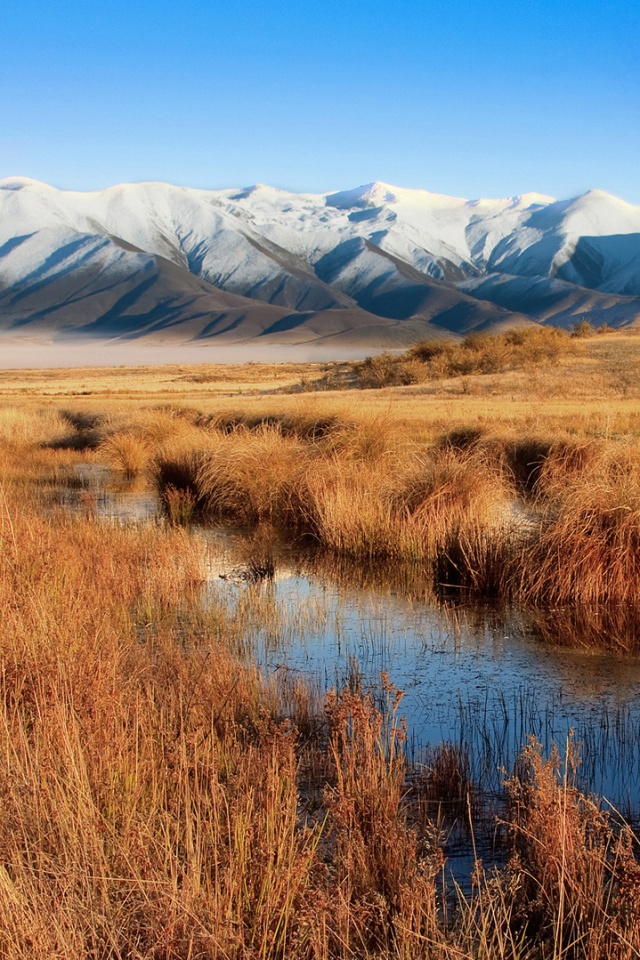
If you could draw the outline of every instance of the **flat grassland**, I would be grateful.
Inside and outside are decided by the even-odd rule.
[[[640,392],[640,333],[609,333],[591,338],[570,340],[571,349],[561,352],[551,363],[529,362],[526,357],[512,369],[493,372],[475,372],[447,377],[443,374],[421,383],[362,390],[343,389],[356,363],[219,364],[136,367],[0,370],[0,399],[4,404],[40,401],[77,406],[82,409],[134,408],[137,404],[160,403],[193,404],[208,412],[235,409],[257,412],[256,405],[269,412],[315,409],[340,413],[345,407],[364,416],[391,413],[398,421],[428,425],[468,424],[473,421],[520,422],[526,427],[536,418],[578,417],[577,423],[567,422],[567,427],[583,425],[590,415],[623,419],[636,410]],[[329,371],[336,371],[334,390],[326,381]]]
[[[0,372],[0,799],[0,955],[9,958],[76,958],[285,960],[463,958],[550,960],[640,957],[640,865],[632,833],[574,787],[575,750],[545,759],[533,742],[509,782],[504,867],[491,875],[476,861],[467,894],[444,887],[438,804],[473,822],[474,790],[456,748],[444,744],[427,770],[414,770],[405,755],[399,696],[388,686],[386,711],[354,683],[325,697],[287,676],[263,677],[247,652],[261,614],[239,621],[214,603],[201,604],[202,555],[184,527],[195,514],[310,537],[332,556],[429,565],[435,584],[568,612],[567,625],[602,643],[602,620],[616,645],[634,646],[640,585],[640,337],[610,334],[545,342],[474,339],[458,350],[347,364]],[[109,464],[122,476],[156,486],[165,504],[166,522],[137,527],[103,523],[90,506],[82,517],[53,506],[50,489],[86,461]]]

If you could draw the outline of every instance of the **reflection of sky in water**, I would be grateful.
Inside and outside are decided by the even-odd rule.
[[[154,492],[149,490],[147,484],[143,481],[121,479],[119,483],[115,482],[114,471],[102,464],[86,463],[74,465],[74,484],[58,489],[57,500],[70,509],[81,513],[94,514],[103,519],[126,523],[131,522],[142,522],[157,519],[161,514],[160,503]]]
[[[252,602],[280,614],[278,629],[264,628],[258,640],[258,659],[265,670],[293,669],[327,687],[346,676],[354,659],[366,684],[375,685],[383,671],[405,695],[401,709],[406,716],[415,749],[444,740],[469,743],[474,772],[491,791],[497,789],[503,777],[500,768],[510,769],[530,733],[538,736],[547,752],[555,741],[563,753],[570,729],[583,745],[579,781],[584,788],[602,795],[624,811],[640,812],[640,659],[552,646],[539,639],[520,613],[457,609],[449,614],[436,605],[408,600],[390,591],[337,585],[302,570],[281,569],[275,581],[252,585],[240,580],[218,578],[233,565],[233,550],[225,552],[218,541],[211,558],[210,594],[234,607]]]
[[[257,657],[266,672],[288,668],[314,680],[323,688],[342,681],[355,660],[365,684],[375,688],[383,671],[405,695],[400,710],[407,716],[411,741],[418,756],[421,747],[445,741],[468,743],[474,774],[488,790],[497,790],[503,777],[499,768],[510,770],[529,734],[536,734],[547,752],[555,741],[562,751],[571,728],[582,745],[581,787],[606,797],[621,810],[640,816],[640,658],[554,646],[540,640],[522,613],[459,608],[448,612],[429,602],[408,600],[387,586],[357,587],[334,582],[330,572],[321,576],[309,572],[303,564],[280,562],[275,581],[252,585],[232,575],[242,563],[242,538],[220,530],[196,530],[209,549],[209,595],[236,610],[243,604],[258,610],[265,625],[258,636]],[[76,468],[81,489],[65,488],[59,496],[71,509],[92,509],[98,516],[118,522],[149,521],[159,517],[158,499],[152,493],[129,484],[117,489],[105,482],[114,476],[98,464]],[[257,618],[250,618],[252,636]]]

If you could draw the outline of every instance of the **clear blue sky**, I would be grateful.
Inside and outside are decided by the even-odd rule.
[[[640,3],[636,0],[394,0],[325,0],[321,2],[245,0],[101,0],[5,0],[0,35],[0,176],[21,174],[67,188],[97,188],[124,181],[159,180],[200,187],[244,186],[260,181],[290,189],[318,191],[355,186],[376,179],[462,196],[505,196],[532,190],[568,197],[595,186],[640,204]]]

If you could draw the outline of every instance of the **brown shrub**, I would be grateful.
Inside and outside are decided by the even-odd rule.
[[[564,759],[555,748],[549,760],[543,760],[541,746],[533,741],[523,753],[518,774],[508,784],[512,807],[511,828],[516,848],[508,869],[516,878],[514,924],[542,947],[542,955],[563,956],[631,958],[637,956],[640,933],[640,872],[632,850],[632,837],[626,828],[614,829],[598,805],[577,790],[574,781],[579,758],[572,742],[568,741]]]
[[[398,356],[386,354],[353,366],[357,386],[364,387],[398,386],[422,382],[428,379],[457,377],[475,374],[487,374],[520,369],[557,361],[561,354],[570,349],[570,341],[566,332],[552,327],[532,326],[510,330],[502,334],[471,333],[460,342],[426,340],[411,347],[405,354]]]
[[[552,486],[555,496],[551,506],[551,517],[537,540],[526,552],[523,558],[521,595],[528,601],[549,605],[576,603],[591,604],[636,602],[640,600],[640,481],[634,451],[615,451],[614,456],[596,458],[592,470],[563,470],[566,479],[562,489],[557,482]],[[566,460],[561,459],[562,466],[566,468]]]

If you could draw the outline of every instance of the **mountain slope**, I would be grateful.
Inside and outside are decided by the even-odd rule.
[[[640,321],[640,297],[622,296],[591,290],[557,278],[535,277],[519,277],[496,273],[460,283],[457,287],[469,295],[502,307],[508,311],[525,313],[530,319],[540,323],[550,323],[556,326],[571,328],[586,316],[598,324],[606,323],[612,327],[626,327]]]
[[[537,194],[494,200],[464,200],[378,182],[350,190],[320,194],[295,194],[261,185],[241,190],[204,191],[158,183],[122,185],[88,193],[62,191],[21,177],[0,181],[0,330],[56,336],[203,338],[309,343],[341,341],[374,346],[403,345],[425,335],[449,336],[499,326],[536,322],[569,325],[585,313],[612,326],[629,325],[640,317],[640,208],[597,190],[565,202]]]

